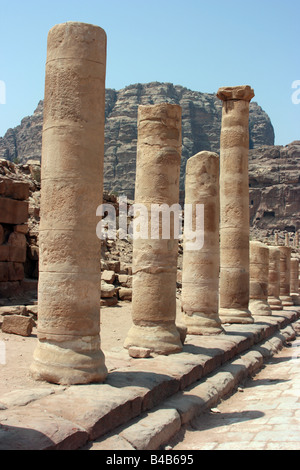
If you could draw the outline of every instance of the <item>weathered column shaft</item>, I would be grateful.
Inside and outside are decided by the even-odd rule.
[[[291,258],[290,267],[290,289],[291,293],[295,294],[299,294],[299,287],[298,283],[299,275],[299,259],[295,258]]]
[[[181,152],[181,106],[163,103],[155,106],[140,106],[138,112],[138,132],[135,201],[135,207],[142,206],[138,216],[146,210],[145,218],[142,229],[148,224],[148,230],[145,238],[138,238],[138,225],[134,231],[133,248],[133,284],[132,313],[133,325],[129,332],[124,344],[126,348],[132,347],[147,348],[155,354],[168,354],[182,350],[179,333],[176,327],[176,288],[178,245],[178,235],[174,238],[174,229],[171,221],[169,235],[164,239],[162,235],[163,219],[159,222],[159,234],[151,213],[152,208],[157,216],[157,211],[154,206],[165,204],[167,209],[179,203],[179,183]]]
[[[183,319],[189,334],[207,335],[218,334],[223,331],[218,313],[219,275],[219,187],[219,156],[215,153],[203,151],[197,154],[188,160],[186,168],[185,191],[185,215],[188,206],[192,208],[192,223],[191,232],[197,230],[197,206],[203,205],[204,217],[202,223],[204,232],[203,247],[196,238],[192,243],[189,234],[185,229],[184,234],[182,281],[182,303]]]
[[[103,29],[96,26],[73,22],[53,26],[49,33],[46,70],[42,151],[40,248],[38,302],[39,306],[38,331],[38,344],[31,369],[35,378],[57,383],[72,384],[104,381],[107,374],[103,354],[100,348],[100,242],[96,234],[96,210],[102,201],[104,137],[106,49],[106,35]]]
[[[252,323],[253,319],[249,310],[249,193],[248,162],[249,138],[249,103],[254,95],[253,90],[248,86],[220,88],[217,96],[223,101],[220,159],[220,286],[219,315],[223,323]]]
[[[276,246],[269,246],[269,260],[268,293],[268,302],[272,310],[282,310],[283,307],[280,298],[280,249]]]
[[[299,259],[297,258],[291,258],[290,269],[290,295],[293,301],[294,305],[299,305],[300,303],[299,288]]]
[[[293,302],[290,293],[290,270],[291,252],[291,248],[287,246],[279,246],[280,254],[280,297],[283,306],[292,306]]]
[[[250,241],[250,295],[249,308],[253,316],[269,315],[273,314],[268,303],[268,288],[269,266],[269,248],[265,245],[257,241]]]

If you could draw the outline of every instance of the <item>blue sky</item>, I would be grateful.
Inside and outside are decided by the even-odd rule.
[[[22,118],[33,113],[39,101],[44,96],[44,79],[48,30],[56,24],[68,21],[80,21],[99,25],[106,31],[108,39],[106,88],[121,89],[133,83],[145,83],[153,81],[169,82],[200,92],[215,93],[219,87],[247,84],[253,87],[256,95],[254,99],[270,115],[275,131],[275,144],[286,145],[294,140],[300,140],[300,102],[300,76],[299,45],[300,17],[300,0],[257,0],[245,2],[233,0],[53,0],[16,0],[12,1],[0,0],[0,137],[8,128],[17,126]],[[5,105],[1,99],[1,90],[2,96],[5,83]],[[297,81],[297,88],[293,89],[292,84]]]

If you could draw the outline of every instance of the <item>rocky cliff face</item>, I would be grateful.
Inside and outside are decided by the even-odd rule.
[[[137,133],[137,112],[139,104],[154,104],[165,102],[179,104],[182,108],[182,156],[180,188],[183,192],[185,168],[187,159],[202,150],[210,150],[218,153],[221,127],[222,103],[217,99],[216,95],[192,91],[180,86],[156,82],[152,83],[131,85],[119,91],[106,89],[106,109],[104,187],[105,191],[128,195],[129,200],[134,198]],[[294,232],[300,229],[300,193],[299,173],[300,161],[300,140],[283,147],[274,145],[274,132],[272,124],[268,116],[257,103],[251,101],[249,122],[250,132],[249,172],[251,229],[253,238],[269,237],[276,230]],[[39,162],[41,157],[41,140],[43,113],[43,101],[40,101],[34,114],[23,119],[20,125],[13,129],[9,129],[3,138],[0,138],[0,157],[23,164],[28,163]]]
[[[249,151],[249,170],[250,218],[253,235],[260,233],[267,236],[277,231],[294,233],[300,229],[300,176],[299,172],[300,164],[300,141],[296,141],[284,147],[282,146],[264,146]]]
[[[40,101],[33,115],[26,117],[22,120],[20,125],[12,129],[8,129],[4,137],[0,139],[0,158],[8,160],[17,163],[26,163],[30,160],[34,160],[40,163],[41,156],[42,136],[43,114],[43,101]]]
[[[108,191],[127,194],[128,198],[133,198],[134,194],[137,129],[137,112],[139,104],[157,104],[163,102],[178,104],[182,107],[182,140],[181,191],[184,187],[184,173],[187,159],[202,150],[219,151],[219,146],[222,104],[214,94],[196,92],[180,86],[175,86],[170,83],[155,83],[131,85],[119,91],[106,89],[106,110],[104,188]],[[30,160],[40,160],[41,154],[41,138],[43,107],[41,100],[36,110],[32,116],[24,118],[19,126],[8,130],[4,137],[0,139],[0,158],[4,158],[15,162],[24,163]],[[256,148],[261,146],[274,144],[274,132],[270,119],[257,103],[253,102],[250,106],[250,148]]]

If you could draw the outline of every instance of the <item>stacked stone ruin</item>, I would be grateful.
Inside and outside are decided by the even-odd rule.
[[[26,236],[28,229],[27,220],[28,222],[28,210],[29,184],[25,182],[20,181],[1,176],[0,179],[0,298],[7,298],[15,294],[20,290],[22,282],[24,279],[24,267],[26,260],[27,245]]]
[[[185,325],[176,325],[176,289],[178,242],[173,226],[167,239],[161,236],[162,224],[153,237],[150,206],[164,204],[169,207],[179,205],[179,177],[181,153],[181,107],[167,103],[139,107],[135,203],[140,207],[134,234],[148,230],[146,235],[133,238],[132,326],[123,345],[141,358],[142,353],[167,355],[182,352],[185,333],[197,335],[216,335],[224,333],[222,323],[253,323],[258,316],[272,315],[272,311],[291,301],[290,247],[270,247],[249,241],[249,192],[248,169],[249,129],[249,104],[255,93],[249,86],[219,88],[218,95],[223,104],[220,157],[210,152],[202,152],[189,159],[186,174],[186,204],[204,206],[204,240],[200,249],[190,250],[184,233],[182,289],[182,309]],[[96,235],[96,209],[102,201],[105,102],[104,93],[106,54],[106,34],[100,27],[71,22],[53,27],[49,33],[46,71],[42,161],[38,342],[31,368],[34,378],[62,384],[104,382],[107,372],[100,342],[100,261],[101,247]],[[299,295],[296,279],[299,274],[299,264],[293,262],[293,295]],[[26,212],[24,207],[24,217],[17,220],[11,236],[17,238]],[[103,276],[108,285],[116,274],[107,269]],[[3,192],[0,204],[7,199]]]

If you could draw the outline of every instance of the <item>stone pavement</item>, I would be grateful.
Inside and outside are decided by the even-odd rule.
[[[195,418],[173,441],[171,446],[174,451],[185,450],[300,450],[300,336],[287,347],[284,347],[280,352],[268,361],[266,366],[252,379],[247,379],[243,386],[238,388],[237,392],[222,402],[216,407],[203,413],[200,417]]]
[[[265,361],[277,354],[286,343],[296,339],[296,332],[299,327],[300,309],[291,307],[267,317],[256,317],[253,325],[224,325],[225,334],[211,337],[187,336],[183,352],[169,356],[160,356],[144,359],[132,359],[124,349],[106,356],[110,371],[105,383],[65,387],[46,385],[35,389],[9,393],[0,397],[0,450],[45,450],[50,449],[61,450],[157,450],[163,448],[186,425],[202,413],[216,406],[222,398],[233,391],[247,378],[260,370]]]

